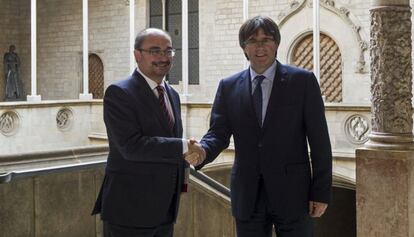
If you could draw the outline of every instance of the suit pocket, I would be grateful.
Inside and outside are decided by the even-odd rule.
[[[125,205],[129,203],[141,202],[146,202],[151,200],[151,192],[154,185],[154,175],[148,174],[136,174],[132,175],[126,174],[111,174],[106,181],[105,185],[105,189],[106,193],[108,199],[120,204],[121,205]]]

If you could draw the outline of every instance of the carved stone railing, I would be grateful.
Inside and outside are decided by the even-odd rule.
[[[0,144],[2,144],[0,154],[17,154],[23,152],[33,152],[37,151],[59,149],[86,145],[91,144],[87,136],[93,132],[103,132],[105,130],[102,118],[102,100],[81,101],[79,100],[66,100],[62,101],[43,101],[38,103],[22,102],[12,102],[0,103]]]
[[[0,103],[0,144],[5,144],[2,148],[0,154],[17,154],[23,152],[59,149],[96,144],[107,144],[107,139],[102,112],[102,101],[98,100],[91,101],[45,101],[38,103],[17,102],[13,103]],[[356,148],[360,147],[367,141],[371,128],[369,106],[338,104],[327,103],[326,108],[326,114],[333,150],[342,153],[353,153]],[[199,140],[208,129],[211,108],[211,104],[192,104],[182,104],[184,126],[186,131],[185,137],[193,137]],[[233,148],[232,142],[229,149]]]

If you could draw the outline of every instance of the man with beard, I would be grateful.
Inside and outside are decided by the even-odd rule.
[[[176,220],[180,193],[185,190],[184,175],[189,163],[196,165],[199,157],[204,155],[200,145],[192,141],[181,139],[183,130],[181,121],[180,102],[177,92],[165,82],[164,77],[169,72],[175,51],[172,47],[171,38],[168,33],[159,29],[150,28],[139,32],[135,40],[134,54],[138,67],[129,78],[110,85],[105,92],[104,101],[104,120],[106,127],[110,149],[103,183],[92,214],[100,213],[103,221],[105,237],[169,237],[173,235],[173,224]]]

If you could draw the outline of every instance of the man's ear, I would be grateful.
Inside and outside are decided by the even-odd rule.
[[[245,48],[241,48],[243,49],[243,52],[247,60],[249,61],[249,58],[246,52]]]
[[[141,61],[142,55],[140,51],[138,50],[134,50],[134,54],[135,60],[137,63]]]

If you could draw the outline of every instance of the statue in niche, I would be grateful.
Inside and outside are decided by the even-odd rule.
[[[5,53],[3,62],[6,82],[6,91],[5,100],[8,101],[22,100],[23,98],[23,87],[19,77],[20,60],[18,56],[15,52],[16,48],[15,45],[10,45],[9,50],[9,52]]]

